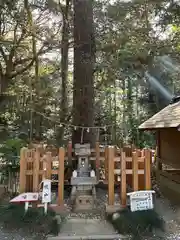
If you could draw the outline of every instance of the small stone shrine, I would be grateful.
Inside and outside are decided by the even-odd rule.
[[[95,184],[96,186],[97,180],[95,174],[95,172],[91,167],[89,163],[89,157],[91,153],[90,148],[90,144],[75,144],[75,155],[77,156],[78,162],[77,170],[74,170],[71,179],[72,190],[71,195],[71,199],[73,203],[73,210],[76,211],[90,210],[94,209],[95,205],[96,195]]]

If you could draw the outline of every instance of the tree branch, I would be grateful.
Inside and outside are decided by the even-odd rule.
[[[26,33],[26,32],[27,31],[22,29],[22,32],[20,37],[19,38],[18,40],[16,37],[16,30],[14,33],[14,42],[13,46],[10,51],[9,58],[9,63],[13,61],[12,60],[14,56],[15,52],[20,45],[21,41],[23,40]],[[18,23],[17,26],[18,28]]]

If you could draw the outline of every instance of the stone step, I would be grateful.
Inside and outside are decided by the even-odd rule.
[[[76,240],[89,239],[95,240],[100,239],[104,239],[108,240],[113,239],[124,239],[125,237],[118,234],[115,231],[111,224],[110,225],[107,221],[100,219],[92,219],[72,218],[68,218],[62,226],[61,229],[61,233],[58,235],[60,236],[48,238],[48,240],[65,240],[72,239]]]
[[[72,212],[68,215],[68,218],[73,219],[74,219],[74,220],[78,218],[79,219],[88,220],[86,221],[95,219],[100,220],[102,220],[102,217],[101,212],[98,212],[97,209],[95,213],[93,212],[82,212],[78,213]]]
[[[46,240],[99,240],[97,239],[102,240],[112,240],[110,239],[114,240],[116,239],[120,240],[123,239],[127,239],[127,237],[125,236],[123,236],[119,234],[108,234],[110,235],[106,234],[106,235],[101,234],[85,235],[69,235],[61,234],[58,236],[54,237],[50,237]]]

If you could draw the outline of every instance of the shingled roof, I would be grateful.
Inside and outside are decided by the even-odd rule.
[[[180,124],[180,102],[177,102],[173,104],[170,104],[159,112],[143,123],[139,126],[139,129],[144,129],[150,130],[164,128],[175,128],[179,126]]]

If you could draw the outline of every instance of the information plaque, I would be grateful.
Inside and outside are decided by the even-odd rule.
[[[139,211],[147,210],[155,208],[154,207],[153,200],[153,196],[152,194],[156,192],[152,190],[148,190],[146,191],[137,191],[129,193],[126,195],[130,196],[130,208],[132,212]]]

